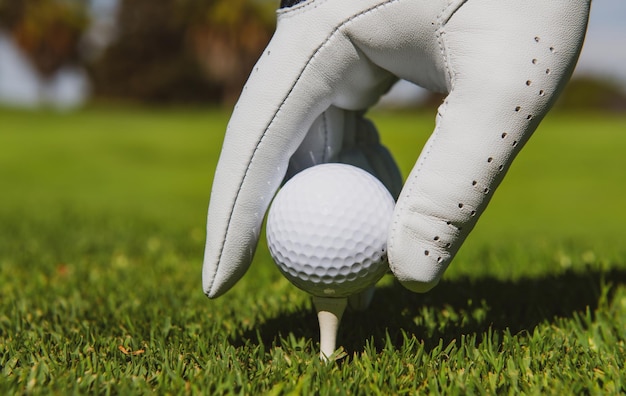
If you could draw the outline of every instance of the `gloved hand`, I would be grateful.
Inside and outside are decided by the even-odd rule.
[[[310,0],[301,2],[291,1],[279,10],[276,32],[251,74],[229,122],[214,180],[208,214],[207,237],[203,271],[203,288],[211,299],[224,293],[238,281],[250,265],[267,207],[286,175],[319,162],[344,161],[368,168],[396,194],[402,182],[390,156],[378,141],[376,130],[362,115],[400,77],[428,89],[448,93],[437,113],[436,127],[399,194],[388,241],[388,257],[391,271],[406,288],[421,293],[435,286],[487,204],[517,153],[535,130],[573,71],[586,31],[590,0]]]

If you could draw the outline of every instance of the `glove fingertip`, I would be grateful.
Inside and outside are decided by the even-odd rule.
[[[400,278],[396,276],[397,279],[402,286],[411,291],[417,293],[425,293],[429,291],[435,287],[439,283],[439,279],[426,281],[422,281],[414,279]]]

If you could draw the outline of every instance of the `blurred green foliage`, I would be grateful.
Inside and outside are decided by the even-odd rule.
[[[147,0],[122,1],[118,17],[117,38],[96,63],[91,68],[94,79],[96,94],[115,99],[123,98],[152,102],[159,102],[179,100],[185,101],[206,100],[219,94],[219,87],[204,77],[198,63],[188,48],[185,35],[186,23],[177,2],[171,0],[158,2]]]
[[[150,0],[122,0],[118,21],[118,38],[93,67],[97,94],[108,97],[137,99],[148,102],[199,101],[232,102],[238,94],[250,70],[268,41],[274,26],[274,2],[243,0],[167,0],[156,3]]]
[[[37,69],[45,76],[52,74],[65,64],[79,61],[79,45],[81,37],[89,25],[89,19],[83,2],[67,0],[0,0],[0,26],[9,31],[19,46],[30,58]]]
[[[557,109],[576,111],[587,109],[592,109],[605,110],[617,112],[626,112],[626,94],[623,89],[620,89],[619,85],[612,81],[589,77],[580,77],[573,80],[568,84],[556,105]]]

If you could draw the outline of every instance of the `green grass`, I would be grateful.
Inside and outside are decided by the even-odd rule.
[[[217,111],[94,108],[71,114],[0,110],[0,394],[62,394],[73,393],[134,394],[294,394],[416,394],[617,394],[626,392],[626,249],[624,242],[626,175],[626,116],[554,114],[548,117],[516,161],[493,201],[437,288],[423,295],[409,293],[388,277],[383,279],[371,309],[365,314],[346,313],[338,338],[343,349],[336,364],[319,363],[317,325],[308,296],[288,283],[275,268],[262,239],[250,271],[227,295],[212,301],[202,295],[200,278],[206,210],[212,177],[228,115]],[[406,175],[433,126],[434,115],[380,112],[372,114]]]

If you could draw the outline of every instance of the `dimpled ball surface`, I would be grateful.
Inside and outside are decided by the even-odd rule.
[[[297,287],[316,296],[345,297],[362,291],[376,283],[388,269],[386,250],[388,231],[395,203],[393,197],[378,179],[358,167],[342,164],[323,164],[306,169],[289,180],[277,194],[270,208],[267,221],[267,237],[270,253],[282,273]]]

